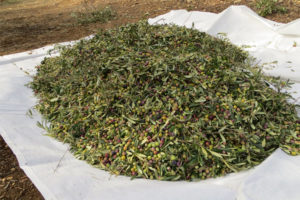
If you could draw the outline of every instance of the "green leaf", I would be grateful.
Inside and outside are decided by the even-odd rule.
[[[228,126],[223,126],[222,128],[218,130],[219,133],[222,133],[227,127]],[[226,141],[223,135],[221,134],[220,135],[222,139],[224,143],[225,141],[226,143]]]
[[[203,97],[200,98],[194,101],[197,103],[202,103],[206,101],[207,100]]]
[[[57,98],[53,98],[49,101],[51,102],[55,102],[59,100],[59,97],[55,97]]]
[[[216,152],[209,150],[208,150],[211,154],[219,158],[223,158],[222,155]]]
[[[201,147],[202,152],[205,158],[209,157],[208,156],[208,154],[204,147]]]
[[[265,147],[266,145],[266,139],[263,139],[262,143],[262,147]]]

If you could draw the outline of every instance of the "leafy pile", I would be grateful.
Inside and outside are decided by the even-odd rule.
[[[70,143],[72,150],[77,157],[112,173],[160,180],[203,179],[214,177],[252,167],[260,163],[278,147],[293,155],[299,154],[300,122],[296,114],[295,105],[287,103],[286,99],[291,98],[289,94],[278,92],[290,84],[277,79],[264,76],[259,69],[247,64],[247,54],[227,41],[211,37],[199,31],[182,27],[156,25],[151,27],[147,22],[143,21],[106,31],[101,31],[90,40],[83,40],[74,46],[62,48],[60,57],[46,58],[37,69],[37,73],[30,85],[40,99],[36,107],[50,124],[47,129],[50,134],[62,141]],[[272,84],[273,90],[267,85]]]

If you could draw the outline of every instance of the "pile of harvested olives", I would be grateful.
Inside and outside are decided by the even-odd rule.
[[[80,159],[84,159],[91,164],[115,174],[127,175],[131,177],[164,180],[194,180],[215,177],[250,168],[260,163],[279,147],[291,155],[300,155],[300,122],[296,112],[296,105],[286,102],[292,97],[287,93],[281,92],[291,84],[276,78],[264,76],[259,67],[254,67],[249,64],[248,54],[224,39],[215,38],[193,29],[171,25],[150,25],[144,21],[109,30],[101,31],[89,40],[83,40],[71,47],[61,47],[60,56],[45,59],[37,68],[37,72],[30,85],[40,101],[35,107],[49,124],[46,128],[50,135],[62,141],[70,144],[72,152]]]

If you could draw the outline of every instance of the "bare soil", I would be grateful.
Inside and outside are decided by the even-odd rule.
[[[217,13],[222,11],[231,5],[246,5],[256,11],[255,0],[0,0],[0,55],[3,55],[20,52],[37,48],[50,44],[78,39],[96,32],[99,28],[106,29],[119,26],[120,25],[159,15],[175,9],[183,9],[213,12]],[[43,199],[43,197],[19,167],[16,158],[1,136],[0,139],[0,200],[20,199],[24,200],[35,199]],[[79,25],[76,18],[73,14],[78,11],[87,12],[91,8],[110,6],[117,14],[117,18],[106,23],[94,23],[83,25]],[[274,14],[266,17],[274,21],[287,23],[300,17],[300,0],[283,0],[280,4],[287,8],[288,12],[284,14]]]
[[[0,164],[0,200],[16,200],[14,199],[23,200],[40,200],[44,199],[40,193],[35,187],[30,180],[25,174],[22,169],[19,168],[18,162],[15,156],[10,149],[6,144],[0,135],[0,159],[1,157]]]
[[[231,5],[246,5],[255,10],[255,0],[97,0],[6,0],[0,0],[0,55],[14,53],[37,48],[49,44],[78,39],[84,36],[94,33],[100,28],[109,28],[118,26],[130,22],[135,22],[141,19],[156,16],[167,12],[173,9],[179,9],[196,10],[214,12],[220,12]],[[84,26],[78,25],[76,19],[72,14],[77,11],[83,11],[90,7],[96,7],[98,6],[109,6],[116,11],[118,16],[116,19],[104,24],[98,23],[89,24]],[[289,9],[286,14],[275,14],[267,17],[273,20],[280,22],[289,22],[300,17],[300,1],[296,0],[286,0],[281,4]]]

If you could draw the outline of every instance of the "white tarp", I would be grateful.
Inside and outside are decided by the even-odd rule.
[[[123,176],[112,176],[107,172],[95,168],[82,161],[76,159],[68,150],[68,146],[57,141],[45,135],[45,131],[36,126],[36,122],[42,118],[35,112],[33,118],[28,117],[25,112],[37,103],[30,88],[23,86],[32,79],[24,72],[35,73],[35,66],[39,64],[53,46],[49,46],[37,50],[0,57],[0,133],[16,155],[21,167],[37,187],[46,199],[68,200],[97,199],[109,200],[114,199],[148,199],[163,200],[167,199],[214,200],[300,200],[300,156],[295,157],[289,156],[280,150],[276,151],[260,165],[253,169],[221,178],[195,182],[167,182],[138,179],[134,180]],[[149,19],[149,23],[173,23],[190,27],[194,24],[195,28],[215,35],[221,32],[226,33],[228,38],[237,45],[250,45],[249,52],[263,62],[273,62],[273,66],[266,67],[266,73],[291,79],[297,83],[293,86],[294,97],[298,99],[300,95],[300,20],[286,24],[280,24],[261,18],[245,6],[238,7],[231,7],[219,14],[200,12],[189,12],[182,10],[173,11],[153,19]]]

